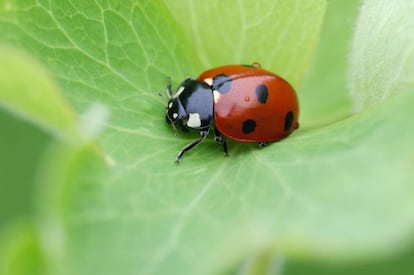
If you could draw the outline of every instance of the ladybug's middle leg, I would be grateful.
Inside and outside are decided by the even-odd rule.
[[[222,143],[223,147],[224,154],[226,157],[229,156],[227,145],[226,139],[219,131],[215,126],[214,130],[215,136],[214,138],[216,142]]]

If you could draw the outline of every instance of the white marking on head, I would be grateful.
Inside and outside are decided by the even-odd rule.
[[[173,105],[173,102],[171,102],[168,104],[168,108],[171,109]]]
[[[173,119],[176,119],[178,117],[178,113],[173,113]]]
[[[192,128],[197,128],[201,126],[201,121],[199,113],[189,113],[189,118],[187,122],[187,126],[191,127]]]
[[[207,79],[202,80],[210,86],[212,86],[213,82],[213,78],[205,78]]]
[[[176,98],[180,96],[180,94],[184,91],[185,87],[183,86],[182,86],[178,88],[176,92],[173,96],[173,98]]]
[[[214,102],[216,105],[219,101],[221,96],[221,93],[216,90],[214,90],[213,93]]]

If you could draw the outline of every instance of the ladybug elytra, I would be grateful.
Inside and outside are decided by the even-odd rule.
[[[240,142],[256,142],[262,146],[270,142],[281,140],[298,128],[298,101],[294,90],[290,84],[277,75],[261,68],[257,62],[252,65],[229,65],[211,69],[204,72],[196,79],[188,78],[181,83],[173,95],[170,82],[167,87],[167,92],[169,99],[167,107],[166,121],[173,126],[175,130],[177,126],[188,132],[188,128],[200,130],[200,136],[182,149],[176,157],[177,163],[181,160],[185,152],[189,151],[201,142],[208,136],[210,129],[214,124],[215,140],[223,145],[224,155],[228,155],[226,137]]]

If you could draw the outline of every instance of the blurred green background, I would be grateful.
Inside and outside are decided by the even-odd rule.
[[[0,197],[1,206],[0,209],[0,223],[2,227],[7,226],[8,223],[17,217],[34,216],[34,210],[33,208],[35,191],[34,180],[39,162],[44,151],[51,140],[49,135],[40,129],[2,110],[0,114],[1,135],[0,150],[2,154],[0,166],[2,167],[0,175],[1,188]]]

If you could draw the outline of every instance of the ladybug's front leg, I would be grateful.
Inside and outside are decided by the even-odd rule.
[[[189,151],[190,150],[200,143],[208,136],[209,130],[210,129],[204,130],[200,131],[201,138],[196,139],[189,144],[184,147],[179,153],[176,158],[176,163],[179,164],[179,162],[182,158],[185,152]]]
[[[227,145],[226,138],[220,133],[216,127],[214,129],[215,133],[215,137],[214,137],[216,142],[222,143],[223,147],[224,154],[227,158],[229,155]]]

